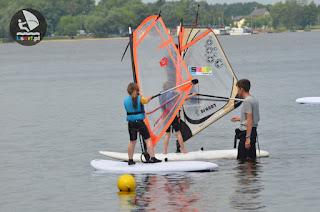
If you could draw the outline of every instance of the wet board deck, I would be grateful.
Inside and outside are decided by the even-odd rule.
[[[184,172],[207,171],[212,171],[218,168],[218,165],[214,163],[201,161],[174,161],[155,163],[137,163],[129,166],[127,162],[108,160],[95,159],[90,162],[91,166],[95,169],[101,171],[109,172],[124,173],[143,173],[172,172]]]
[[[225,159],[236,159],[237,157],[237,149],[232,149],[230,150],[220,150],[202,151],[202,150],[190,152],[186,154],[180,153],[170,153],[163,155],[165,154],[155,154],[155,157],[163,161],[166,157],[169,161],[185,161],[204,160]],[[128,160],[128,153],[115,152],[105,151],[100,151],[99,153],[108,157],[125,161]],[[269,155],[270,154],[266,151],[262,150],[257,150],[257,157],[268,157]],[[133,160],[137,162],[141,162],[141,153],[135,153],[133,159]]]
[[[320,97],[302,97],[304,98],[300,98],[296,99],[296,102],[302,104],[320,104]]]

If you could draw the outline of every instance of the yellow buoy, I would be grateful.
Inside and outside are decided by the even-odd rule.
[[[135,179],[132,175],[126,174],[119,177],[117,184],[118,187],[120,191],[132,191],[134,190],[136,186],[136,183]]]

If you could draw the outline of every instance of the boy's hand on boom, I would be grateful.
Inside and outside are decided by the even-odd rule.
[[[186,100],[187,100],[198,94],[197,92],[193,92],[193,93],[188,95],[186,98]]]
[[[242,120],[238,117],[234,117],[230,120],[233,122],[236,122]]]

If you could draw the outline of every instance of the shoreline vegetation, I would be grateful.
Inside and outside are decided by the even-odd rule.
[[[47,30],[45,40],[71,40],[115,38],[119,39],[128,35],[128,24],[134,29],[148,16],[160,14],[171,35],[175,36],[180,20],[183,20],[183,26],[188,27],[195,25],[196,14],[200,14],[197,20],[197,27],[217,29],[243,28],[253,33],[263,33],[267,32],[271,33],[287,31],[310,31],[320,29],[320,4],[316,4],[313,0],[280,0],[272,5],[253,2],[242,3],[218,4],[220,3],[209,4],[205,1],[199,0],[158,0],[152,3],[143,3],[142,0],[100,0],[98,3],[94,0],[10,0],[0,0],[0,43],[8,42],[12,42],[13,39],[10,34],[10,22],[15,13],[24,8],[31,8],[38,11],[45,17],[47,24]],[[237,30],[234,30],[235,33],[241,33]]]
[[[109,40],[125,40],[129,38],[127,37],[119,37],[121,36],[115,37],[116,36],[105,38],[98,38],[91,36],[75,36],[72,38],[69,36],[58,36],[56,37],[44,37],[44,39],[40,42],[65,42],[84,41],[90,41]],[[283,30],[271,31],[267,31],[253,30],[256,32],[251,34],[258,34],[282,33],[299,32],[320,32],[320,26],[315,26],[309,29],[299,30],[294,30],[292,31],[283,29]],[[15,41],[5,42],[4,43],[1,37],[0,39],[0,44],[10,44],[15,43]],[[220,36],[227,36],[225,35],[217,35]],[[242,35],[238,35],[236,36],[240,36]],[[177,36],[173,36],[171,37],[175,37]]]
[[[46,38],[46,37],[40,42],[49,42],[47,43],[56,42],[69,42],[86,41],[90,41],[109,40],[125,40],[129,38],[127,37],[115,37],[103,38],[87,37],[83,37],[75,36],[72,40],[71,37],[67,37],[61,38],[63,37],[55,38]],[[307,30],[286,31],[285,31],[265,32],[253,33],[253,35],[256,34],[264,34],[277,33],[281,33],[300,32],[315,32],[319,31],[320,33],[320,27],[319,29]],[[15,41],[7,42],[3,42],[1,38],[0,40],[0,44],[11,44],[16,43]],[[227,36],[225,35],[217,35],[220,36]],[[236,36],[240,36],[242,35],[238,35]],[[175,37],[174,35],[173,37]]]

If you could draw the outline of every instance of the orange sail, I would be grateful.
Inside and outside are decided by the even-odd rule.
[[[141,95],[146,97],[151,95],[160,94],[148,103],[144,105],[146,116],[145,122],[148,127],[152,140],[154,146],[155,146],[175,117],[184,102],[192,87],[192,77],[182,59],[171,37],[160,16],[150,16],[144,20],[136,30],[132,34],[130,39],[133,73],[135,82],[139,85]]]

